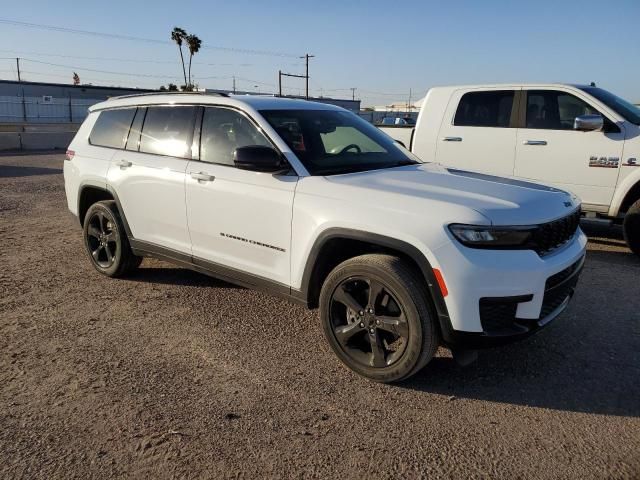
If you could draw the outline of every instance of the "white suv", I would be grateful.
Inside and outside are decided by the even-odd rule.
[[[69,210],[79,218],[89,259],[99,272],[114,277],[130,273],[145,256],[153,256],[245,286],[260,288],[318,309],[326,337],[339,358],[354,371],[376,381],[397,381],[415,374],[430,360],[439,344],[447,345],[458,358],[477,348],[523,338],[559,316],[571,299],[584,260],[586,239],[579,227],[580,206],[576,198],[557,188],[446,168],[437,164],[423,163],[369,123],[338,107],[296,100],[265,97],[188,94],[152,94],[116,98],[94,106],[71,144],[63,170]]]

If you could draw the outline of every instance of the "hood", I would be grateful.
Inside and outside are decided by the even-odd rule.
[[[475,210],[496,225],[524,225],[544,223],[566,216],[575,210],[580,204],[579,200],[567,192],[551,187],[535,183],[472,172],[445,168],[441,165],[431,163],[325,177],[327,181],[373,191],[370,193],[385,193],[407,197],[420,204],[422,199],[457,205]]]

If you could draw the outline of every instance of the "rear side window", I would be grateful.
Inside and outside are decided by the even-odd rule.
[[[137,108],[127,108],[123,109],[107,110],[100,112],[89,137],[89,141],[92,145],[116,148],[123,148],[127,139],[127,137],[136,109]]]
[[[190,158],[196,108],[191,106],[156,106],[148,107],[142,130],[140,141],[140,152],[186,158]]]
[[[454,125],[459,126],[492,127],[509,127],[513,108],[514,98],[514,91],[486,91],[484,92],[475,92],[465,93],[462,97],[458,106],[454,119]]]
[[[574,121],[577,116],[588,114],[598,114],[598,112],[584,101],[568,93],[558,91],[543,90],[539,91],[527,91],[526,128],[537,129],[568,130],[572,130],[574,125]]]

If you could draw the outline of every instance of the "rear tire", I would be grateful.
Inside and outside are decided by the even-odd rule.
[[[140,265],[142,258],[133,254],[121,219],[115,201],[110,200],[95,203],[88,209],[83,223],[84,243],[90,260],[95,269],[104,275],[111,277],[120,277],[129,274]]]
[[[347,260],[336,267],[328,276],[322,287],[320,298],[320,316],[325,336],[339,359],[353,371],[373,381],[388,383],[406,379],[418,372],[432,359],[439,345],[439,334],[431,301],[427,295],[423,276],[409,262],[394,256],[383,254],[367,254]]]
[[[626,242],[629,247],[636,255],[640,256],[640,198],[629,208],[624,217],[623,226],[624,237]]]

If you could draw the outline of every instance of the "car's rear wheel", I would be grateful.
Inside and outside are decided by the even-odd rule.
[[[640,256],[640,200],[637,200],[629,209],[624,216],[623,227],[624,237],[626,242],[629,247],[636,255]]]
[[[140,265],[142,258],[134,255],[130,247],[122,221],[114,201],[101,201],[92,205],[86,213],[83,226],[85,247],[92,265],[101,273],[110,277],[119,277],[129,273]]]
[[[395,382],[409,377],[424,367],[432,358],[439,344],[439,336],[432,307],[421,274],[409,263],[395,256],[379,254],[369,254],[350,259],[337,266],[328,276],[322,288],[320,298],[320,315],[325,335],[332,348],[342,362],[359,374],[377,382]]]

